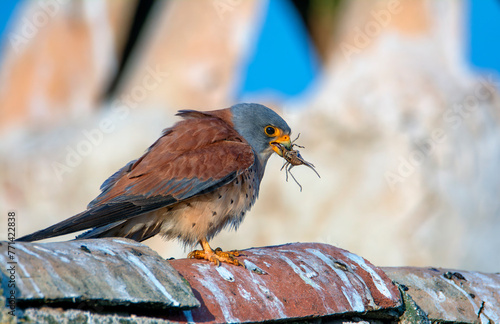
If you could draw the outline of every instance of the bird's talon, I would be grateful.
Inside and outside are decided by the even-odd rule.
[[[186,256],[190,259],[196,258],[197,259],[203,259],[204,257],[204,251],[200,250],[193,250]]]
[[[194,250],[188,254],[188,258],[204,259],[214,263],[217,266],[219,266],[221,262],[232,264],[237,266],[241,266],[245,267],[245,265],[241,262],[235,258],[241,255],[240,251],[234,250],[225,252],[219,247],[214,250],[210,248],[207,242],[203,241],[202,245],[205,250]]]
[[[211,256],[210,255],[209,261],[214,263],[216,267],[220,266],[220,261],[215,254]]]

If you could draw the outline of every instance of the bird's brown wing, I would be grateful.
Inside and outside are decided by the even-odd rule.
[[[50,227],[18,239],[20,241],[33,241],[66,234],[90,228],[97,228],[129,219],[153,210],[174,204],[182,200],[214,190],[232,181],[254,163],[255,157],[251,146],[234,130],[230,124],[215,116],[197,112],[181,112],[187,119],[178,123],[173,127],[165,130],[163,134],[148,150],[141,158],[128,164],[105,181],[101,187],[102,193],[90,203],[87,210]]]

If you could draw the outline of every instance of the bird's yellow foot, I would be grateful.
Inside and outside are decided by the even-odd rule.
[[[188,254],[188,258],[204,259],[214,263],[215,265],[219,266],[221,262],[232,264],[237,266],[241,266],[245,267],[243,263],[236,259],[236,257],[240,256],[240,252],[235,250],[231,251],[224,252],[221,248],[217,248],[213,251],[206,240],[200,240],[200,244],[201,244],[204,250],[194,250]]]

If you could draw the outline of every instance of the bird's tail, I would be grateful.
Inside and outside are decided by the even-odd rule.
[[[87,228],[80,228],[80,227],[77,220],[83,218],[88,211],[88,210],[85,211],[49,227],[35,232],[31,234],[16,239],[16,241],[24,242],[28,242],[41,240],[63,235],[75,232]]]
[[[89,215],[88,214],[88,210],[47,228],[19,238],[15,241],[28,242],[41,240],[72,233],[87,229],[90,229],[75,237],[75,239],[86,239],[106,237],[124,237],[141,242],[159,233],[161,223],[159,223],[154,226],[146,226],[139,228],[132,232],[123,232],[122,227],[127,224],[127,220],[122,220],[112,223],[100,226],[95,224],[83,224],[79,220]]]
[[[90,229],[92,230],[81,235],[79,238],[92,238],[110,236],[117,236],[128,237],[129,234],[123,235],[117,230],[126,221],[139,216],[147,212],[153,211],[161,207],[165,203],[162,201],[143,206],[130,202],[95,205],[84,211],[47,228],[19,238],[17,241],[26,242],[35,241],[54,237]],[[151,236],[156,230],[145,228],[142,235],[138,234],[141,240]]]

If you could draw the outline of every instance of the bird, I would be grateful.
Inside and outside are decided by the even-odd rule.
[[[291,151],[292,145],[290,140],[291,130],[287,123],[275,112],[264,105],[253,103],[240,103],[227,108],[209,111],[179,110],[176,115],[183,119],[161,132],[161,136],[138,159],[131,161],[108,178],[100,187],[101,193],[89,203],[86,210],[47,228],[22,237],[16,240],[23,242],[35,241],[86,230],[75,239],[86,239],[108,237],[122,237],[141,242],[158,234],[167,240],[178,239],[185,247],[200,244],[202,249],[190,252],[187,257],[207,260],[217,265],[222,262],[240,266],[245,265],[236,258],[241,254],[236,250],[225,252],[218,248],[213,250],[208,242],[223,229],[230,227],[236,230],[243,220],[246,213],[254,204],[257,198],[267,162],[273,152],[283,157],[283,148]]]

